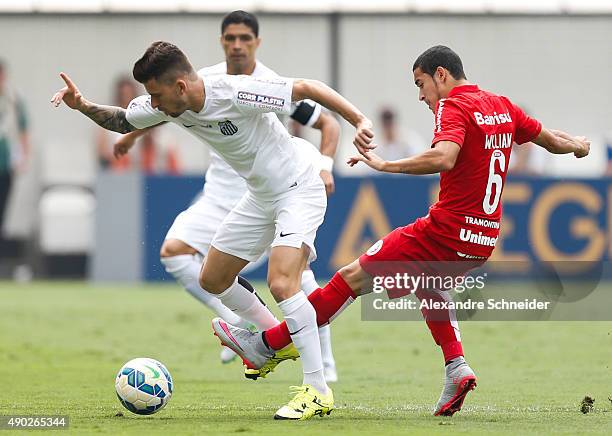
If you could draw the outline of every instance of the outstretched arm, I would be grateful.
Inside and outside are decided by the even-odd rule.
[[[543,127],[541,131],[538,135],[532,142],[533,142],[544,148],[551,153],[556,154],[563,154],[574,153],[576,158],[581,158],[587,156],[590,150],[590,142],[585,136],[578,136],[574,137],[562,131],[556,130],[550,130]]]
[[[120,107],[100,105],[84,100],[84,104],[83,108],[78,110],[99,125],[105,129],[121,133],[128,133],[137,129],[128,122],[125,115],[126,111]]]
[[[348,122],[357,129],[354,141],[353,142],[360,154],[368,160],[367,151],[375,148],[376,146],[373,142],[372,122],[364,115],[351,103],[341,95],[331,88],[320,81],[305,79],[296,79],[293,84],[292,96],[292,100],[295,101],[306,99],[311,99],[339,114]]]
[[[452,169],[456,162],[460,149],[459,145],[451,141],[441,141],[436,143],[434,147],[418,155],[394,161],[386,161],[373,153],[369,152],[369,159],[366,159],[362,156],[356,156],[349,159],[347,163],[352,167],[359,162],[363,162],[372,168],[382,172],[413,174],[418,175],[429,174],[433,174]]]
[[[121,133],[128,133],[137,129],[129,123],[126,118],[126,110],[119,107],[100,105],[87,101],[73,82],[64,72],[59,74],[67,85],[59,91],[52,97],[51,102],[57,107],[63,101],[70,108],[81,112],[103,128]]]

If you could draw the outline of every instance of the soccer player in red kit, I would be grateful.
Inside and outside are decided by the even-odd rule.
[[[350,165],[362,162],[379,171],[395,173],[418,174],[441,173],[439,200],[429,209],[429,214],[404,227],[397,228],[373,246],[357,260],[338,271],[327,285],[311,294],[308,298],[316,310],[318,325],[326,325],[358,296],[371,291],[371,278],[389,272],[389,264],[437,261],[452,266],[452,274],[462,275],[475,266],[484,263],[491,254],[498,238],[502,213],[501,200],[512,144],[534,142],[554,154],[573,153],[578,159],[589,155],[590,142],[584,137],[574,137],[560,131],[546,129],[507,98],[480,89],[467,81],[460,57],[447,46],[434,46],[420,55],[413,65],[414,82],[419,89],[419,100],[425,102],[434,114],[435,124],[431,149],[419,155],[395,161],[385,161],[372,152],[351,158]],[[454,310],[445,310],[432,316],[424,309],[423,314],[435,341],[441,348],[444,358],[446,375],[444,388],[435,409],[435,415],[451,415],[460,410],[467,393],[476,386],[476,376],[465,360]],[[213,328],[224,344],[240,354],[248,367],[260,369],[263,377],[279,363],[273,352],[286,346],[291,340],[285,323],[261,333],[252,333],[226,324],[219,320],[213,322]],[[415,293],[418,298],[448,301],[451,297],[443,290],[418,289]]]

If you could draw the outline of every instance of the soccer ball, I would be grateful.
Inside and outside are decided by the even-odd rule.
[[[167,404],[171,397],[173,389],[173,382],[170,374],[164,365],[156,360],[149,358],[136,358],[128,362],[121,368],[116,377],[115,383],[115,387],[118,398],[123,406],[130,411],[136,414],[147,415],[155,413],[160,410]]]

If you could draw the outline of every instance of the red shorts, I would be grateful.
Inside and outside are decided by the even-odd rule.
[[[397,228],[376,243],[364,254],[360,256],[359,261],[363,270],[373,277],[393,277],[398,274],[427,277],[440,277],[438,281],[431,279],[429,289],[441,288],[432,284],[440,283],[443,279],[463,276],[470,270],[482,265],[487,259],[483,257],[468,257],[437,242],[430,238],[422,228],[420,220],[407,226]],[[395,298],[418,291],[418,289],[407,290],[390,285],[385,285],[390,298]]]

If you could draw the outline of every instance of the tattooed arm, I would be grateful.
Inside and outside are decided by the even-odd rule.
[[[88,101],[84,98],[79,90],[69,77],[63,73],[59,74],[66,84],[66,86],[56,93],[50,101],[57,107],[62,101],[71,108],[79,111],[91,119],[103,128],[121,133],[127,133],[138,129],[128,122],[126,118],[126,110],[119,107],[99,105]]]
[[[79,108],[78,110],[103,128],[123,134],[138,130],[128,122],[126,118],[126,110],[120,107],[98,105],[84,100],[83,108]]]

